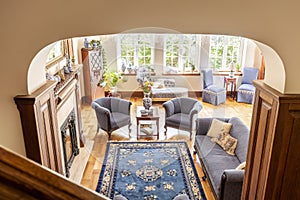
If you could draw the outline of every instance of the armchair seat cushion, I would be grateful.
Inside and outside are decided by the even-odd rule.
[[[121,127],[126,125],[129,124],[130,120],[130,116],[127,115],[123,113],[116,112],[112,112],[111,115],[110,122],[111,120],[111,128]]]
[[[217,93],[221,92],[225,92],[226,91],[225,88],[222,88],[214,85],[210,85],[212,86],[207,86],[209,87],[205,88],[205,90],[209,90],[211,92]]]
[[[255,87],[253,85],[247,84],[244,84],[240,85],[240,86],[238,90],[241,91],[241,90],[254,92],[255,91]]]
[[[171,116],[166,118],[166,122],[168,126],[173,126],[177,127],[179,126],[181,128],[189,130],[190,126],[190,119],[188,114],[181,113],[177,113]]]

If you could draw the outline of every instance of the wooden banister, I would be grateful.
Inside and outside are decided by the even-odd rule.
[[[13,152],[0,145],[0,194],[1,198],[8,199],[64,199],[62,200],[71,199],[108,199],[108,198],[99,194],[94,191],[90,190],[70,181],[65,177],[60,174],[53,171],[43,166]]]

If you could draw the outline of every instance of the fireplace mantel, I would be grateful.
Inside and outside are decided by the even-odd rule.
[[[66,103],[70,103],[69,98],[72,98],[73,108],[75,111],[77,136],[80,140],[79,142],[81,147],[84,146],[84,138],[83,134],[80,110],[80,82],[78,79],[80,71],[80,67],[76,67],[71,74],[67,74],[65,81],[58,84],[54,81],[48,81],[42,86],[30,95],[17,95],[14,99],[20,114],[27,157],[47,167],[64,175],[66,175],[63,147],[62,140],[62,136],[59,125],[63,123],[58,121],[58,111],[63,108]]]

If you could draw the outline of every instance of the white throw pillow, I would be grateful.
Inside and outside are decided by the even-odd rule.
[[[209,132],[208,130],[207,136],[209,136],[213,138],[219,137],[217,136],[222,132],[226,133],[224,134],[229,134],[232,124],[231,123],[227,123],[219,120],[217,119],[213,119],[211,124],[210,127]]]
[[[236,167],[236,170],[244,170],[246,165],[246,162],[242,162],[241,164]]]

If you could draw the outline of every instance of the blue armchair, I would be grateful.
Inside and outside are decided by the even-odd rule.
[[[98,123],[97,131],[99,131],[99,127],[100,128],[108,133],[109,139],[110,139],[111,134],[113,131],[118,129],[126,125],[128,125],[129,133],[131,132],[131,126],[130,109],[132,104],[130,101],[114,97],[105,97],[97,99],[96,100],[92,102],[91,106],[95,111]]]
[[[243,70],[242,80],[241,84],[237,90],[237,102],[242,102],[246,103],[253,104],[254,100],[255,88],[252,84],[252,81],[257,79],[258,75],[258,68],[254,68],[246,67]]]
[[[163,103],[163,106],[165,110],[165,136],[167,131],[167,127],[170,127],[182,130],[189,131],[190,133],[190,139],[192,139],[192,132],[195,130],[196,126],[195,122],[198,116],[198,114],[201,110],[202,108],[202,104],[197,100],[192,98],[182,97],[177,97],[179,98],[174,98],[168,101]]]
[[[222,87],[217,87],[219,86],[214,85],[213,81],[213,77],[212,70],[210,69],[206,70],[201,70],[201,73],[203,77],[203,83],[202,100],[203,102],[207,102],[212,104],[214,105],[218,105],[226,102],[226,89]]]

